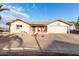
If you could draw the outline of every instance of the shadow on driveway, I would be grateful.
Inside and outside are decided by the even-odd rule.
[[[63,55],[61,56],[66,55],[79,55],[79,45],[75,44],[67,43],[68,42],[58,41],[57,40],[53,41],[50,45],[49,44],[47,48],[42,51],[45,51],[46,55]]]

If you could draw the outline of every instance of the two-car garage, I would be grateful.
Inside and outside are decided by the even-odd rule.
[[[47,26],[47,33],[69,33],[70,27],[71,24],[68,23],[61,20],[57,20],[57,21],[49,23]]]
[[[49,33],[67,33],[67,27],[65,26],[49,26],[48,29],[49,27],[48,32]]]

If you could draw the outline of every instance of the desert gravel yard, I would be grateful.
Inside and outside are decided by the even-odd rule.
[[[20,53],[21,52],[25,53],[25,55],[68,55],[68,54],[71,55],[79,55],[79,34],[38,34],[36,38],[35,37],[35,36],[28,34],[9,34],[5,35],[0,35],[0,51],[1,49],[0,53],[1,51],[0,55],[1,55],[3,50],[2,49],[7,47],[8,43],[11,42],[12,43],[10,47],[8,48],[12,49],[10,48],[15,48],[15,50],[19,51],[18,49],[21,49]],[[20,44],[18,42],[20,41],[16,40],[12,40],[14,39],[18,39],[16,36],[18,35],[21,40],[22,38],[21,42],[23,39],[22,45],[21,46],[17,46]],[[28,51],[30,51],[30,54],[29,53]],[[39,54],[36,53],[37,51],[38,53]]]

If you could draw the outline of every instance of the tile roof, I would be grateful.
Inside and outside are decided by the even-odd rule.
[[[30,22],[31,26],[45,26],[50,22]]]
[[[20,21],[21,21],[28,24],[32,26],[45,26],[56,21],[58,21],[62,22],[71,26],[72,24],[68,22],[63,21],[65,20],[59,19],[58,19],[52,22],[27,22],[20,19],[15,19],[17,20],[13,20],[13,21],[9,23],[12,23],[19,20]]]
[[[58,21],[62,22],[71,26],[72,24],[70,22],[66,22],[62,19],[58,19],[54,21],[49,23],[48,24]]]

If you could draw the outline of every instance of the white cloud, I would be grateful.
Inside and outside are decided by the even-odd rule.
[[[12,14],[14,16],[21,18],[29,18],[29,15],[28,15],[17,10],[12,10],[14,9],[10,10],[11,11],[10,14]]]
[[[9,4],[3,4],[4,6],[3,7],[11,9],[9,10],[11,11],[6,11],[0,12],[0,16],[1,15],[4,17],[2,18],[4,22],[4,20],[8,21],[18,18],[25,19],[29,18],[29,15],[26,13],[24,13],[24,9],[21,7],[12,6]]]

